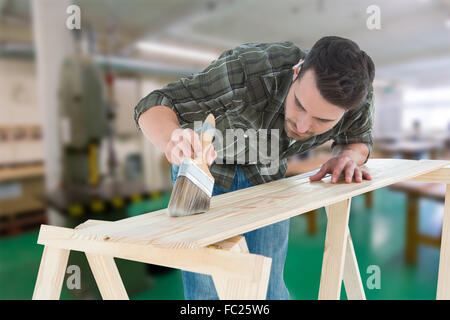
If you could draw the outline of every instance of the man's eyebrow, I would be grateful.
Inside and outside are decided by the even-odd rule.
[[[328,122],[337,121],[334,119],[325,119],[316,117],[312,117],[320,121],[324,122]],[[295,96],[295,92],[294,94],[295,99],[297,106],[298,106],[303,109],[306,110],[300,102],[296,95]]]

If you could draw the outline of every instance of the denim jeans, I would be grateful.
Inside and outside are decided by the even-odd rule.
[[[289,226],[290,220],[289,219],[270,225],[242,234],[245,238],[250,253],[257,254],[272,258],[271,270],[270,275],[266,299],[271,300],[289,300],[289,292],[284,282],[283,273],[288,246]],[[211,276],[182,270],[182,276],[184,291],[185,300],[217,300],[218,296]],[[237,165],[237,170],[230,189],[226,190],[214,184],[212,196],[217,195],[253,186],[241,168]],[[175,183],[177,176],[179,167],[173,164],[171,170],[172,182]]]

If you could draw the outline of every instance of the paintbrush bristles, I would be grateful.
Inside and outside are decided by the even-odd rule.
[[[210,197],[206,193],[190,180],[184,176],[178,176],[173,189],[169,203],[168,208],[168,212],[169,216],[182,216],[205,212],[209,210],[210,206]]]

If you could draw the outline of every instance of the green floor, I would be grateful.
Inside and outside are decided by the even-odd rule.
[[[387,187],[376,191],[374,195],[374,207],[370,209],[364,208],[364,196],[359,196],[352,199],[350,227],[362,279],[368,299],[435,299],[439,256],[438,248],[420,246],[417,265],[407,265],[404,259],[405,235],[405,194],[390,191]],[[289,248],[285,268],[285,281],[293,299],[316,299],[318,293],[326,224],[325,212],[321,208],[318,218],[318,232],[312,236],[307,234],[305,217],[299,216],[291,219]],[[16,237],[0,239],[0,299],[27,299],[31,298],[42,252],[42,246],[36,245],[37,231]],[[118,266],[131,299],[184,299],[180,270],[163,269],[139,263],[116,259]],[[83,288],[70,290],[64,287],[61,299],[88,298],[100,298],[92,276],[88,269],[83,254],[71,254],[70,264],[80,265]],[[420,232],[434,235],[439,234],[444,204],[421,199],[420,206]],[[128,214],[133,215],[158,209],[168,201],[167,195],[161,199],[134,205],[128,209]],[[379,266],[380,274],[380,289],[367,289],[366,282],[373,273],[367,271],[369,266]],[[345,290],[342,290],[342,298],[346,299]]]

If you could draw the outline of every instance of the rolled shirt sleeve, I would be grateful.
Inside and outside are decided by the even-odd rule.
[[[180,124],[192,122],[198,120],[202,121],[207,113],[211,112],[216,109],[225,107],[228,101],[231,101],[241,89],[245,88],[245,77],[244,68],[239,58],[239,52],[236,50],[228,50],[223,53],[206,68],[201,72],[193,74],[171,83],[160,89],[151,92],[138,103],[134,110],[134,120],[138,129],[140,130],[138,122],[140,115],[152,107],[160,105],[170,107],[176,114]]]
[[[170,98],[169,98],[160,90],[155,90],[142,99],[140,101],[136,106],[134,110],[134,120],[136,125],[139,130],[141,130],[138,122],[140,115],[149,109],[154,106],[165,106],[170,107],[173,111],[173,104]]]
[[[348,124],[340,129],[337,135],[332,139],[334,140],[331,146],[331,150],[337,145],[344,145],[358,143],[365,143],[369,150],[369,154],[363,163],[366,163],[372,153],[373,147],[373,125],[374,105],[373,88],[371,88],[363,104],[357,108],[347,111],[345,115],[346,121],[343,122]]]

